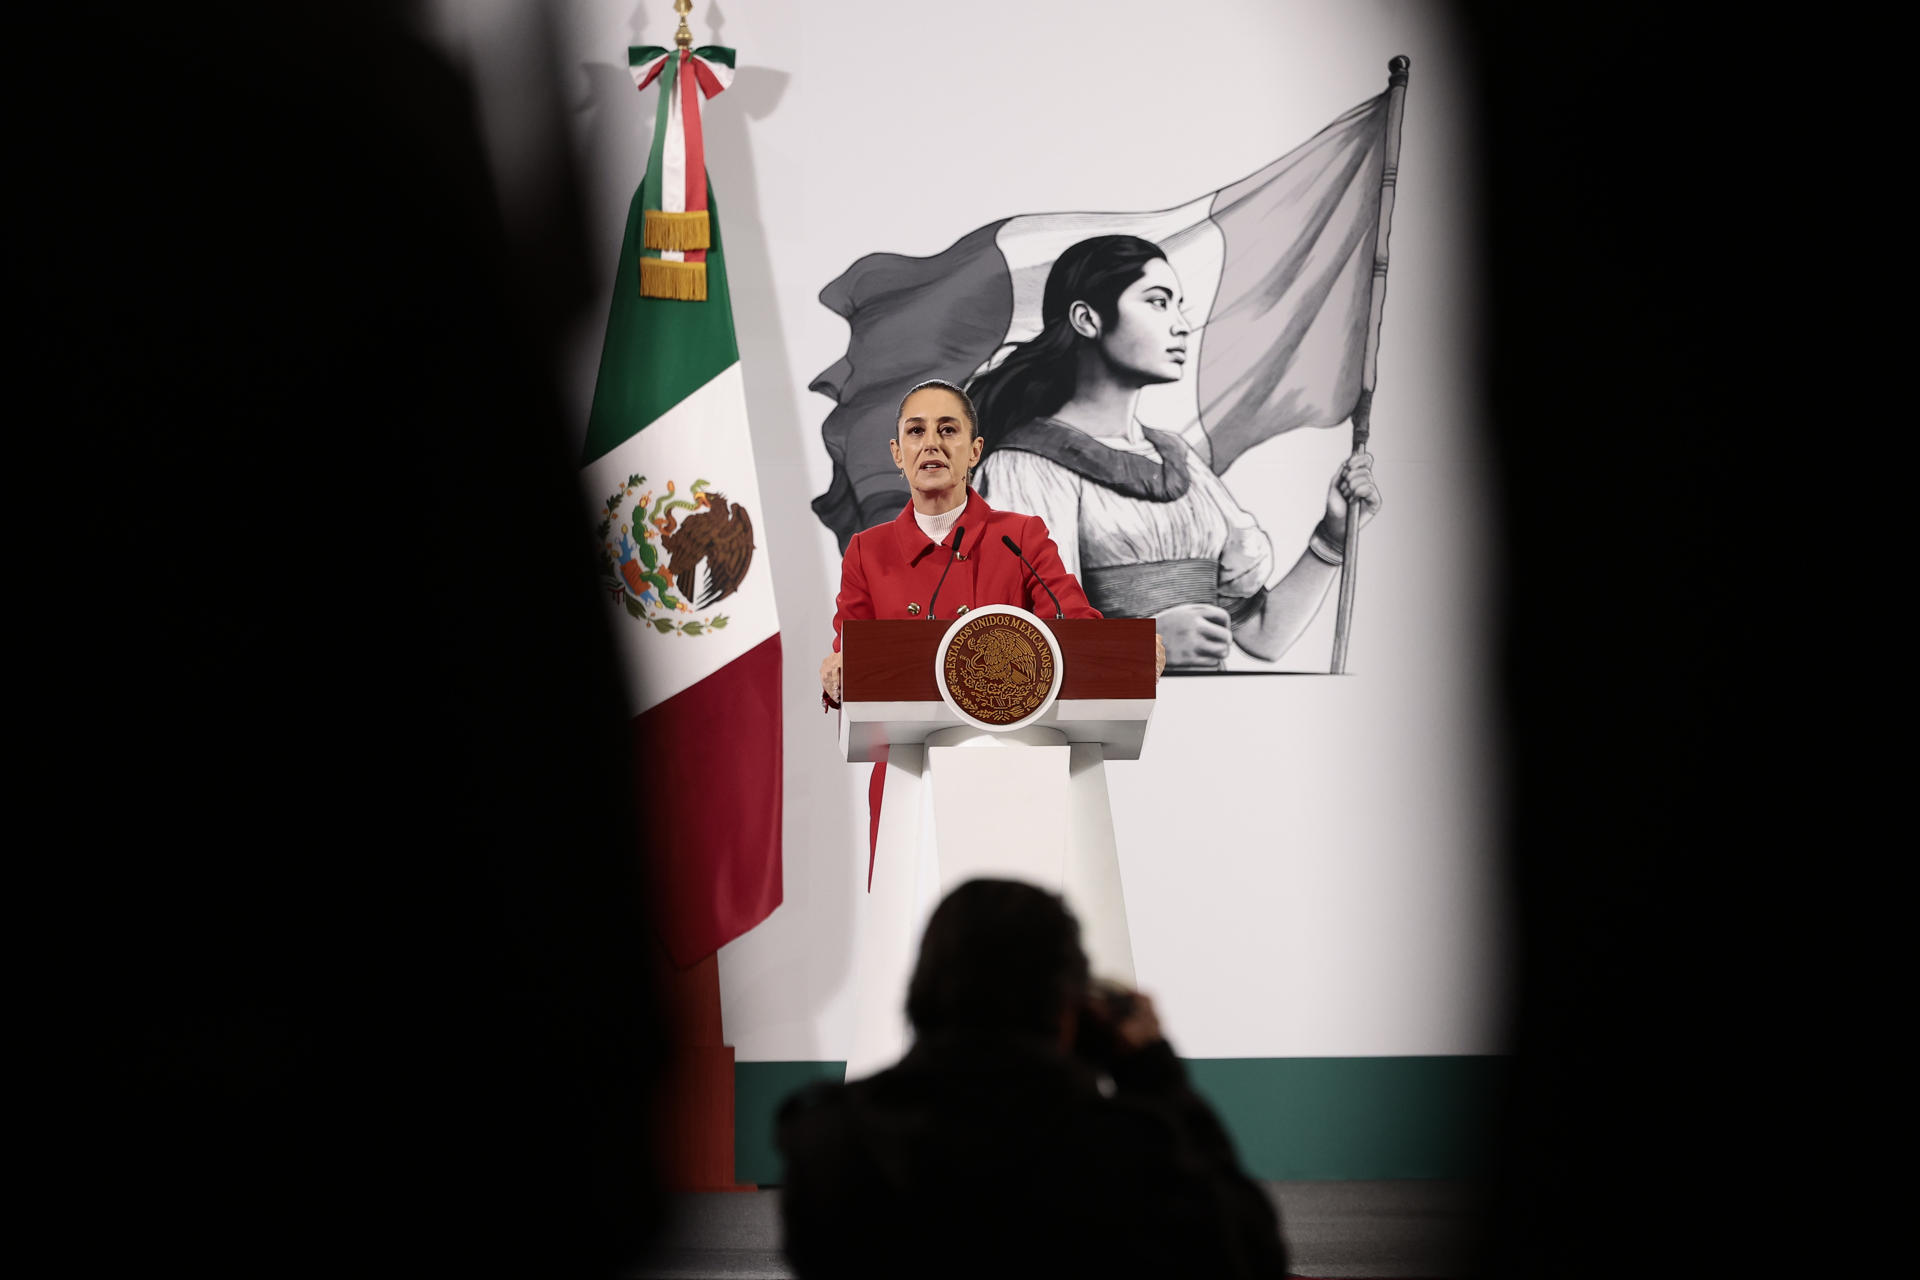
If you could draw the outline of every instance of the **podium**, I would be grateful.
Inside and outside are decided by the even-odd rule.
[[[1079,921],[1093,974],[1132,985],[1135,974],[1103,762],[1141,757],[1156,694],[1154,619],[1043,620],[1024,610],[994,604],[949,621],[871,620],[844,623],[840,747],[848,762],[885,762],[885,784],[870,889],[861,905],[855,952],[856,1012],[846,1077],[861,1078],[896,1062],[911,1041],[904,1010],[909,977],[927,919],[946,891],[977,876],[1025,880],[1062,894]]]

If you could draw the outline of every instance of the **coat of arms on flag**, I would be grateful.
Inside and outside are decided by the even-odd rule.
[[[600,525],[602,581],[631,618],[648,623],[661,634],[698,636],[724,630],[731,620],[724,613],[698,614],[736,592],[751,566],[754,552],[752,518],[742,505],[711,489],[708,481],[696,478],[685,496],[678,496],[675,481],[669,480],[658,497],[650,490],[636,494],[648,479],[636,473],[605,499]],[[632,499],[630,515],[621,509]]]
[[[848,354],[809,384],[836,402],[822,429],[833,480],[812,508],[844,546],[856,531],[896,516],[907,494],[885,451],[900,393],[927,377],[965,384],[977,402],[986,451],[977,485],[994,505],[1041,516],[1056,533],[1063,559],[1106,614],[1160,617],[1171,669],[1218,670],[1230,640],[1257,658],[1275,659],[1304,629],[1337,577],[1343,580],[1333,670],[1342,669],[1358,527],[1381,506],[1366,448],[1408,62],[1393,59],[1388,90],[1340,116],[1301,146],[1241,180],[1172,208],[1135,214],[1076,212],[1015,216],[976,228],[931,258],[875,252],[859,259],[821,291],[821,302],[849,322]],[[1355,451],[1329,482],[1325,515],[1298,559],[1278,551],[1222,478],[1245,451],[1286,431],[1353,423]]]

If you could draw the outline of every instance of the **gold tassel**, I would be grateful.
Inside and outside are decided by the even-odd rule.
[[[642,256],[640,264],[641,268],[640,291],[642,296],[685,301],[705,301],[707,296],[706,264],[702,262],[694,263]]]
[[[709,214],[706,210],[684,211],[649,210],[644,210],[643,245],[648,248],[679,251],[692,250],[704,250],[710,248]]]

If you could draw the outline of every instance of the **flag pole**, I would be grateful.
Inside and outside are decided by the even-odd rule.
[[[1362,388],[1351,417],[1353,434],[1352,453],[1366,452],[1370,435],[1371,406],[1376,379],[1379,342],[1386,290],[1389,232],[1395,197],[1401,128],[1410,60],[1402,54],[1390,60],[1380,209],[1375,253],[1372,270],[1368,331],[1363,363]],[[1359,504],[1350,500],[1345,540],[1331,669],[1332,674],[1344,674],[1357,577],[1357,558],[1360,518]]]

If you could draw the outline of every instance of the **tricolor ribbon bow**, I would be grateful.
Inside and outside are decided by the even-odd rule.
[[[659,79],[661,88],[652,147],[640,195],[644,220],[640,268],[640,292],[644,296],[682,300],[706,300],[706,251],[713,245],[702,124],[702,99],[714,97],[730,85],[735,70],[735,50],[717,46],[672,50],[656,46],[629,47],[629,68],[640,91]]]

